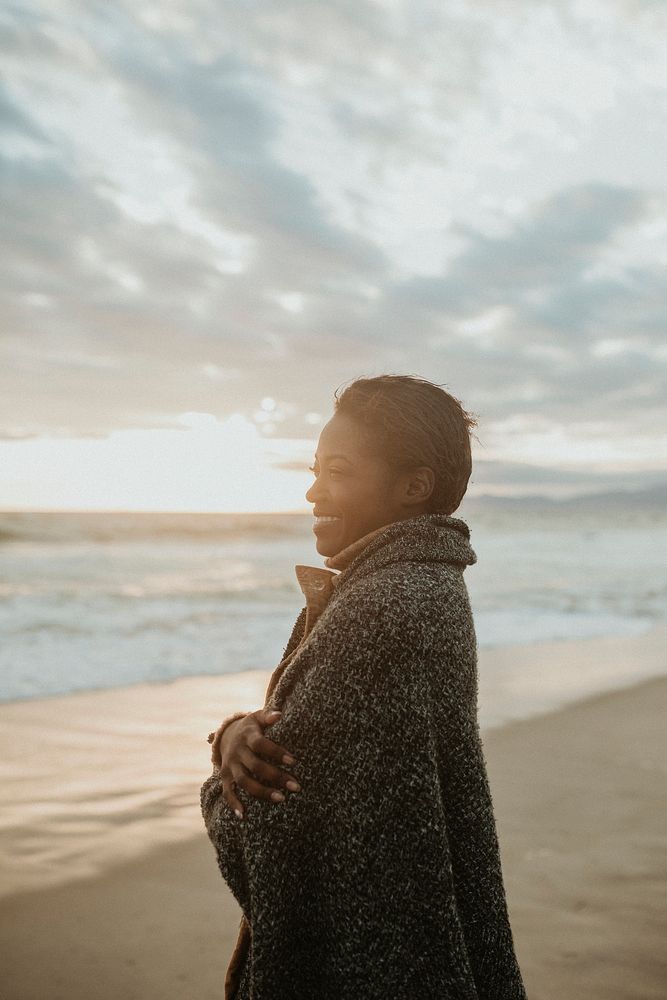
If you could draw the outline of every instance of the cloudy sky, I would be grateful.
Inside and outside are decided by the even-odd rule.
[[[442,384],[479,417],[471,493],[537,493],[554,496],[647,485],[667,478],[666,330],[667,308],[667,5],[649,0],[488,0],[331,0],[327,3],[182,0],[8,2],[2,11],[2,276],[0,394],[0,508],[311,509],[303,497],[319,429],[331,414],[334,388],[360,375],[411,373]]]

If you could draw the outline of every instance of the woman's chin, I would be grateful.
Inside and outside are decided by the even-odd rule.
[[[315,546],[318,553],[319,554],[325,557],[333,556],[340,550],[340,546],[331,543],[331,541],[316,537],[315,542]]]
[[[335,555],[343,547],[341,526],[337,521],[314,529],[316,550],[321,555],[327,557]]]

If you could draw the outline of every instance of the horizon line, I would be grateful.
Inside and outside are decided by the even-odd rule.
[[[29,513],[50,514],[159,514],[237,516],[273,516],[277,515],[304,516],[312,516],[312,510],[305,508],[298,508],[263,510],[222,510],[216,509],[152,508],[52,507],[31,506],[19,507],[0,507],[0,514],[25,514]],[[629,496],[651,492],[661,487],[667,487],[667,480],[636,488],[576,492],[566,496],[555,496],[545,493],[484,493],[476,495],[465,495],[458,509],[468,501],[474,503],[487,500],[543,500],[555,503],[565,503],[575,500],[591,499],[596,496]]]

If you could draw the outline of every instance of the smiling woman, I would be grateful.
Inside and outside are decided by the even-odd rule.
[[[335,402],[335,414],[322,431],[312,471],[317,479],[305,495],[314,506],[317,552],[329,556],[377,527],[405,517],[436,510],[449,513],[455,510],[465,492],[472,466],[468,431],[476,422],[455,399],[431,383],[408,377],[395,377],[356,380]]]
[[[202,812],[221,872],[242,908],[239,938],[227,972],[225,996],[230,1000],[342,1000],[406,1000],[450,997],[459,1000],[526,1000],[508,917],[497,836],[477,718],[476,632],[462,571],[476,561],[467,524],[452,515],[465,492],[471,469],[469,433],[476,420],[439,386],[407,375],[356,380],[336,402],[336,411],[320,435],[308,501],[314,504],[316,547],[328,568],[296,566],[306,603],[295,624],[282,661],[272,675],[263,710],[227,719],[212,738],[214,770],[201,787]]]

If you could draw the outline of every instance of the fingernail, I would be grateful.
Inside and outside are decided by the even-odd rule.
[[[239,819],[243,819],[243,814],[240,810],[236,809],[234,810],[236,815]]]
[[[291,790],[294,791],[298,791],[300,790],[300,786],[294,781],[290,780],[286,782],[286,787]]]
[[[278,802],[280,801],[284,801],[284,795],[277,791],[275,791],[271,793],[271,797],[274,801]]]
[[[283,763],[290,765],[296,763],[296,760],[292,757],[288,755],[284,755],[286,756],[283,756]]]

